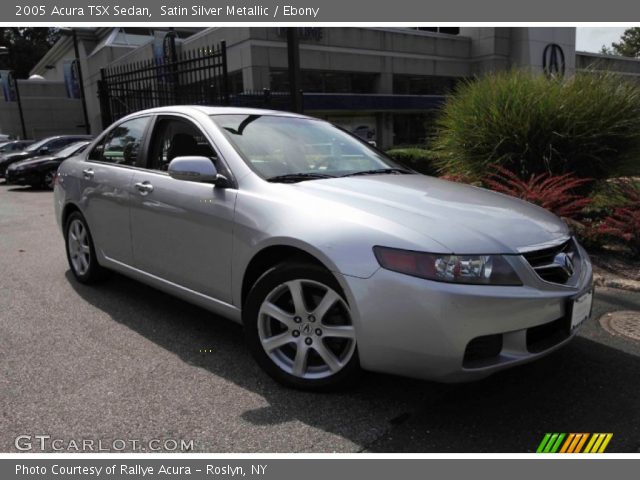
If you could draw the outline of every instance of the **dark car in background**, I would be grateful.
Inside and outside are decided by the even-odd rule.
[[[18,152],[23,150],[29,146],[34,143],[34,140],[11,140],[9,141],[4,141],[0,143],[0,155]]]
[[[53,189],[55,176],[60,165],[64,160],[83,151],[91,142],[87,140],[73,143],[51,155],[40,156],[24,160],[11,164],[7,169],[5,175],[5,180],[7,184],[26,185],[30,185],[36,187],[43,187],[49,189]]]
[[[92,137],[88,135],[64,135],[49,137],[36,142],[19,152],[2,155],[0,157],[0,178],[4,178],[8,166],[14,163],[34,157],[53,154],[72,143],[90,140]]]

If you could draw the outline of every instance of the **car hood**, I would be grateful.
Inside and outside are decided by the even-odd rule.
[[[506,253],[517,253],[529,247],[551,243],[567,237],[569,233],[566,224],[553,214],[537,206],[515,198],[480,188],[421,175],[375,175],[300,182],[294,185],[301,191],[320,199],[339,203],[380,217],[384,220],[412,230],[438,243],[442,247],[438,253],[477,254]]]
[[[34,157],[36,155],[32,152],[17,152],[3,155],[0,159],[0,164],[7,163],[13,163],[25,159]]]
[[[57,160],[62,161],[58,157],[52,155],[48,156],[43,156],[32,158],[30,158],[13,163],[9,168],[28,167],[33,167],[37,166],[41,164],[53,162]]]

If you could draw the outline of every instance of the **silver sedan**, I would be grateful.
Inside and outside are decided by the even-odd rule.
[[[248,109],[200,107],[167,107],[134,113],[111,126],[81,154],[62,163],[55,183],[55,211],[64,235],[71,272],[79,282],[94,283],[110,269],[122,273],[244,325],[249,349],[266,372],[285,385],[316,390],[335,388],[350,383],[361,369],[443,381],[476,379],[540,357],[567,343],[590,314],[592,298],[592,270],[589,258],[561,220],[545,210],[519,200],[482,189],[420,175],[397,164],[365,142],[324,121],[290,113]]]

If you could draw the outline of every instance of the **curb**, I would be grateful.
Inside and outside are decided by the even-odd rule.
[[[640,281],[625,279],[619,277],[615,277],[604,275],[598,273],[593,274],[594,285],[604,287],[613,288],[635,292],[640,292]]]

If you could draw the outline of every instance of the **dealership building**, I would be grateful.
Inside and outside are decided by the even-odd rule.
[[[486,72],[517,68],[564,75],[587,69],[608,69],[635,77],[640,75],[640,60],[580,52],[575,49],[576,30],[572,27],[480,27],[414,28],[306,27],[297,29],[300,46],[300,80],[305,114],[325,118],[385,147],[393,145],[419,143],[424,139],[435,111],[458,82]],[[196,52],[225,42],[228,90],[232,99],[247,92],[288,92],[289,84],[286,28],[271,27],[239,27],[155,29],[102,27],[98,28],[77,28],[74,35],[63,36],[32,70],[33,79],[18,81],[28,136],[41,136],[43,132],[35,127],[41,117],[49,119],[61,103],[66,113],[55,117],[54,127],[58,133],[85,132],[84,113],[76,75],[71,74],[77,46],[89,130],[96,134],[104,127],[98,91],[102,68],[112,70],[138,64],[161,56],[166,35],[171,34],[178,52]],[[15,104],[5,95],[4,104],[0,105],[0,131],[20,136]]]

